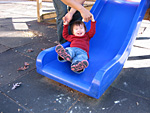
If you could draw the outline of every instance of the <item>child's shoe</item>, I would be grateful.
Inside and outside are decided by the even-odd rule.
[[[67,61],[71,61],[71,57],[67,51],[66,52],[66,48],[65,50],[63,46],[59,44],[59,45],[56,46],[55,51],[57,52],[58,56],[59,56],[65,60]]]
[[[81,72],[82,71],[83,72],[85,68],[87,68],[89,64],[87,60],[82,60],[84,61],[78,61],[72,64],[71,66],[71,70],[75,72]]]

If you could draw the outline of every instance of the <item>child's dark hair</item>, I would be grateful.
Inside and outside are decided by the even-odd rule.
[[[76,24],[78,26],[83,25],[85,29],[86,32],[87,29],[85,23],[80,20],[76,20],[78,21],[73,22],[71,26],[71,32],[73,35],[73,28]]]

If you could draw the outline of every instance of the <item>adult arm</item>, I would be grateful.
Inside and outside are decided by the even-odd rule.
[[[85,22],[89,22],[87,21],[91,20],[92,16],[93,15],[89,12],[91,11],[89,11],[82,6],[82,4],[83,4],[85,0],[61,0],[61,1],[72,8],[70,11],[71,11],[71,15],[73,15],[76,11],[77,9],[81,14],[81,15]]]

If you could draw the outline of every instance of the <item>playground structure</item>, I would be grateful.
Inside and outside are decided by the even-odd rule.
[[[142,20],[149,5],[150,1],[148,0],[97,0],[93,6],[91,10],[97,22],[96,27],[96,33],[90,42],[90,52],[89,67],[85,71],[85,72],[81,74],[77,74],[71,71],[69,62],[61,63],[57,60],[57,54],[55,51],[55,47],[50,48],[43,51],[38,55],[36,64],[37,72],[45,76],[54,80],[70,87],[97,99],[100,97],[116,78],[119,74],[123,67],[123,66],[129,55],[134,41]],[[70,42],[67,42],[62,45],[65,47],[69,46]],[[86,25],[89,31],[90,27],[90,21]]]

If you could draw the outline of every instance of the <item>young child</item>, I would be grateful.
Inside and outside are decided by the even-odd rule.
[[[61,44],[57,45],[55,49],[58,55],[58,60],[61,62],[70,61],[71,63],[71,70],[77,73],[81,73],[88,67],[89,63],[88,64],[89,54],[89,43],[90,39],[94,36],[96,29],[95,31],[96,25],[96,20],[95,22],[94,17],[92,17],[91,24],[91,28],[87,33],[86,31],[86,27],[84,23],[85,22],[79,21],[75,21],[71,26],[71,31],[73,35],[69,35],[68,32],[68,23],[64,21],[63,38],[70,42],[71,42],[70,47],[64,48]]]

